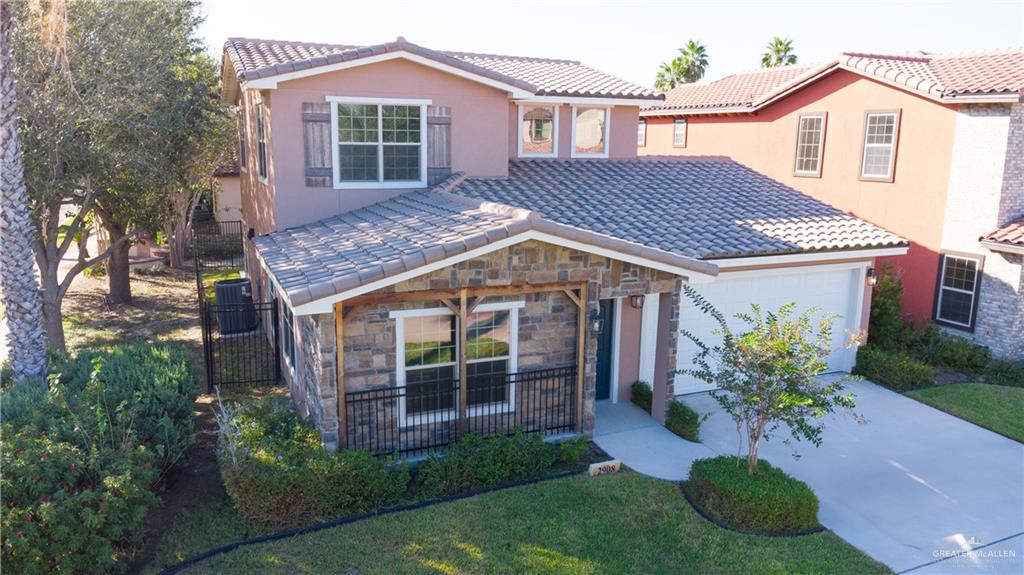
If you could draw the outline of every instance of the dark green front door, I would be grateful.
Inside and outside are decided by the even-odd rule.
[[[596,400],[605,400],[610,398],[612,367],[612,356],[614,321],[614,300],[599,300],[602,330],[598,335],[596,396]]]

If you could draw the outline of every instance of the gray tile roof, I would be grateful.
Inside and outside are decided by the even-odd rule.
[[[657,100],[663,98],[657,92],[587,66],[577,61],[526,57],[439,51],[413,44],[400,37],[396,41],[370,46],[363,46],[238,38],[230,38],[223,48],[234,70],[237,79],[241,82],[402,50],[482,76],[506,83],[538,95],[550,95],[580,97],[620,97]]]
[[[468,179],[452,191],[458,195],[530,209],[544,219],[673,253],[702,259],[801,253],[902,246],[907,244],[902,238],[786,186],[733,161],[722,158],[657,158],[630,160],[527,160],[510,162],[510,176],[506,179]]]
[[[547,221],[526,210],[458,196],[447,192],[464,179],[463,174],[457,174],[430,192],[415,191],[357,210],[316,222],[254,238],[252,242],[293,305],[299,305],[353,289],[531,230],[536,230],[705,274],[717,274],[716,266],[689,258],[584,230]]]

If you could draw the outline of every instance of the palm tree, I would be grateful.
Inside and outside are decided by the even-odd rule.
[[[761,66],[765,68],[796,64],[797,62],[797,57],[793,50],[793,44],[791,39],[785,39],[775,36],[767,47],[767,51],[762,56]]]
[[[708,59],[705,47],[695,40],[690,40],[685,46],[679,49],[679,55],[670,62],[661,64],[661,68],[657,74],[655,82],[656,89],[666,91],[686,83],[696,82],[702,78],[708,66]]]
[[[34,266],[33,240],[35,229],[28,205],[28,197],[22,162],[22,152],[18,128],[17,101],[12,67],[11,46],[11,7],[8,0],[0,0],[0,153],[2,157],[2,190],[0,194],[0,288],[9,333],[8,337],[12,374],[15,381],[25,377],[44,375],[46,371],[46,342],[43,324],[42,296]]]

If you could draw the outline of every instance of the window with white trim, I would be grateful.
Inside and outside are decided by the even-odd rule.
[[[280,326],[280,343],[282,356],[287,366],[295,373],[295,346],[294,315],[292,309],[283,297],[278,297],[280,314],[279,320]]]
[[[826,120],[826,114],[799,115],[797,138],[795,154],[795,161],[794,174],[801,176],[820,176]]]
[[[240,105],[236,111],[236,118],[238,134],[238,158],[240,171],[247,172],[247,154],[246,125],[245,110],[244,105]]]
[[[346,99],[344,101],[334,100],[331,108],[334,144],[334,180],[336,188],[389,187],[426,187],[426,147],[423,140],[426,129],[426,104],[419,102],[351,102]]]
[[[606,108],[586,107],[573,107],[573,157],[608,157],[609,123],[610,110]]]
[[[646,142],[646,132],[647,124],[645,119],[641,118],[638,122],[637,135],[637,146],[645,146]]]
[[[686,147],[688,121],[684,118],[674,119],[673,128],[673,147]]]
[[[554,157],[557,153],[557,130],[558,126],[557,107],[549,105],[529,104],[519,104],[519,156],[524,157]]]
[[[974,329],[974,316],[981,283],[980,272],[983,258],[946,254],[942,254],[940,260],[939,282],[936,299],[935,318],[938,323],[961,329]]]
[[[888,181],[892,182],[900,117],[899,111],[885,111],[883,112],[868,112],[865,116],[865,127],[863,143],[861,174],[861,179]]]
[[[396,319],[398,385],[406,389],[400,404],[400,411],[407,425],[447,420],[455,417],[458,401],[455,383],[458,378],[458,318],[447,308],[394,311],[390,316]],[[466,353],[467,408],[471,416],[476,408],[488,405],[487,413],[512,409],[515,403],[515,384],[508,381],[508,375],[517,372],[518,309],[524,306],[523,302],[503,302],[481,305],[468,317]]]
[[[265,181],[268,176],[268,153],[266,137],[266,127],[265,106],[262,101],[256,103],[256,120],[257,153],[258,175],[260,179]]]

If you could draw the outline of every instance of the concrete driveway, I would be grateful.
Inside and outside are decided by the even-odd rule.
[[[819,520],[847,541],[897,572],[928,573],[1024,573],[1024,445],[863,380],[848,387],[857,397],[857,411],[869,420],[862,426],[845,414],[829,417],[822,447],[794,441],[790,447],[781,441],[789,434],[781,433],[761,447],[761,456],[811,486],[821,501]],[[718,454],[735,454],[737,443],[735,425],[707,393],[684,396],[684,401],[702,413],[713,414],[701,427],[702,442]],[[794,460],[794,449],[802,456]]]

